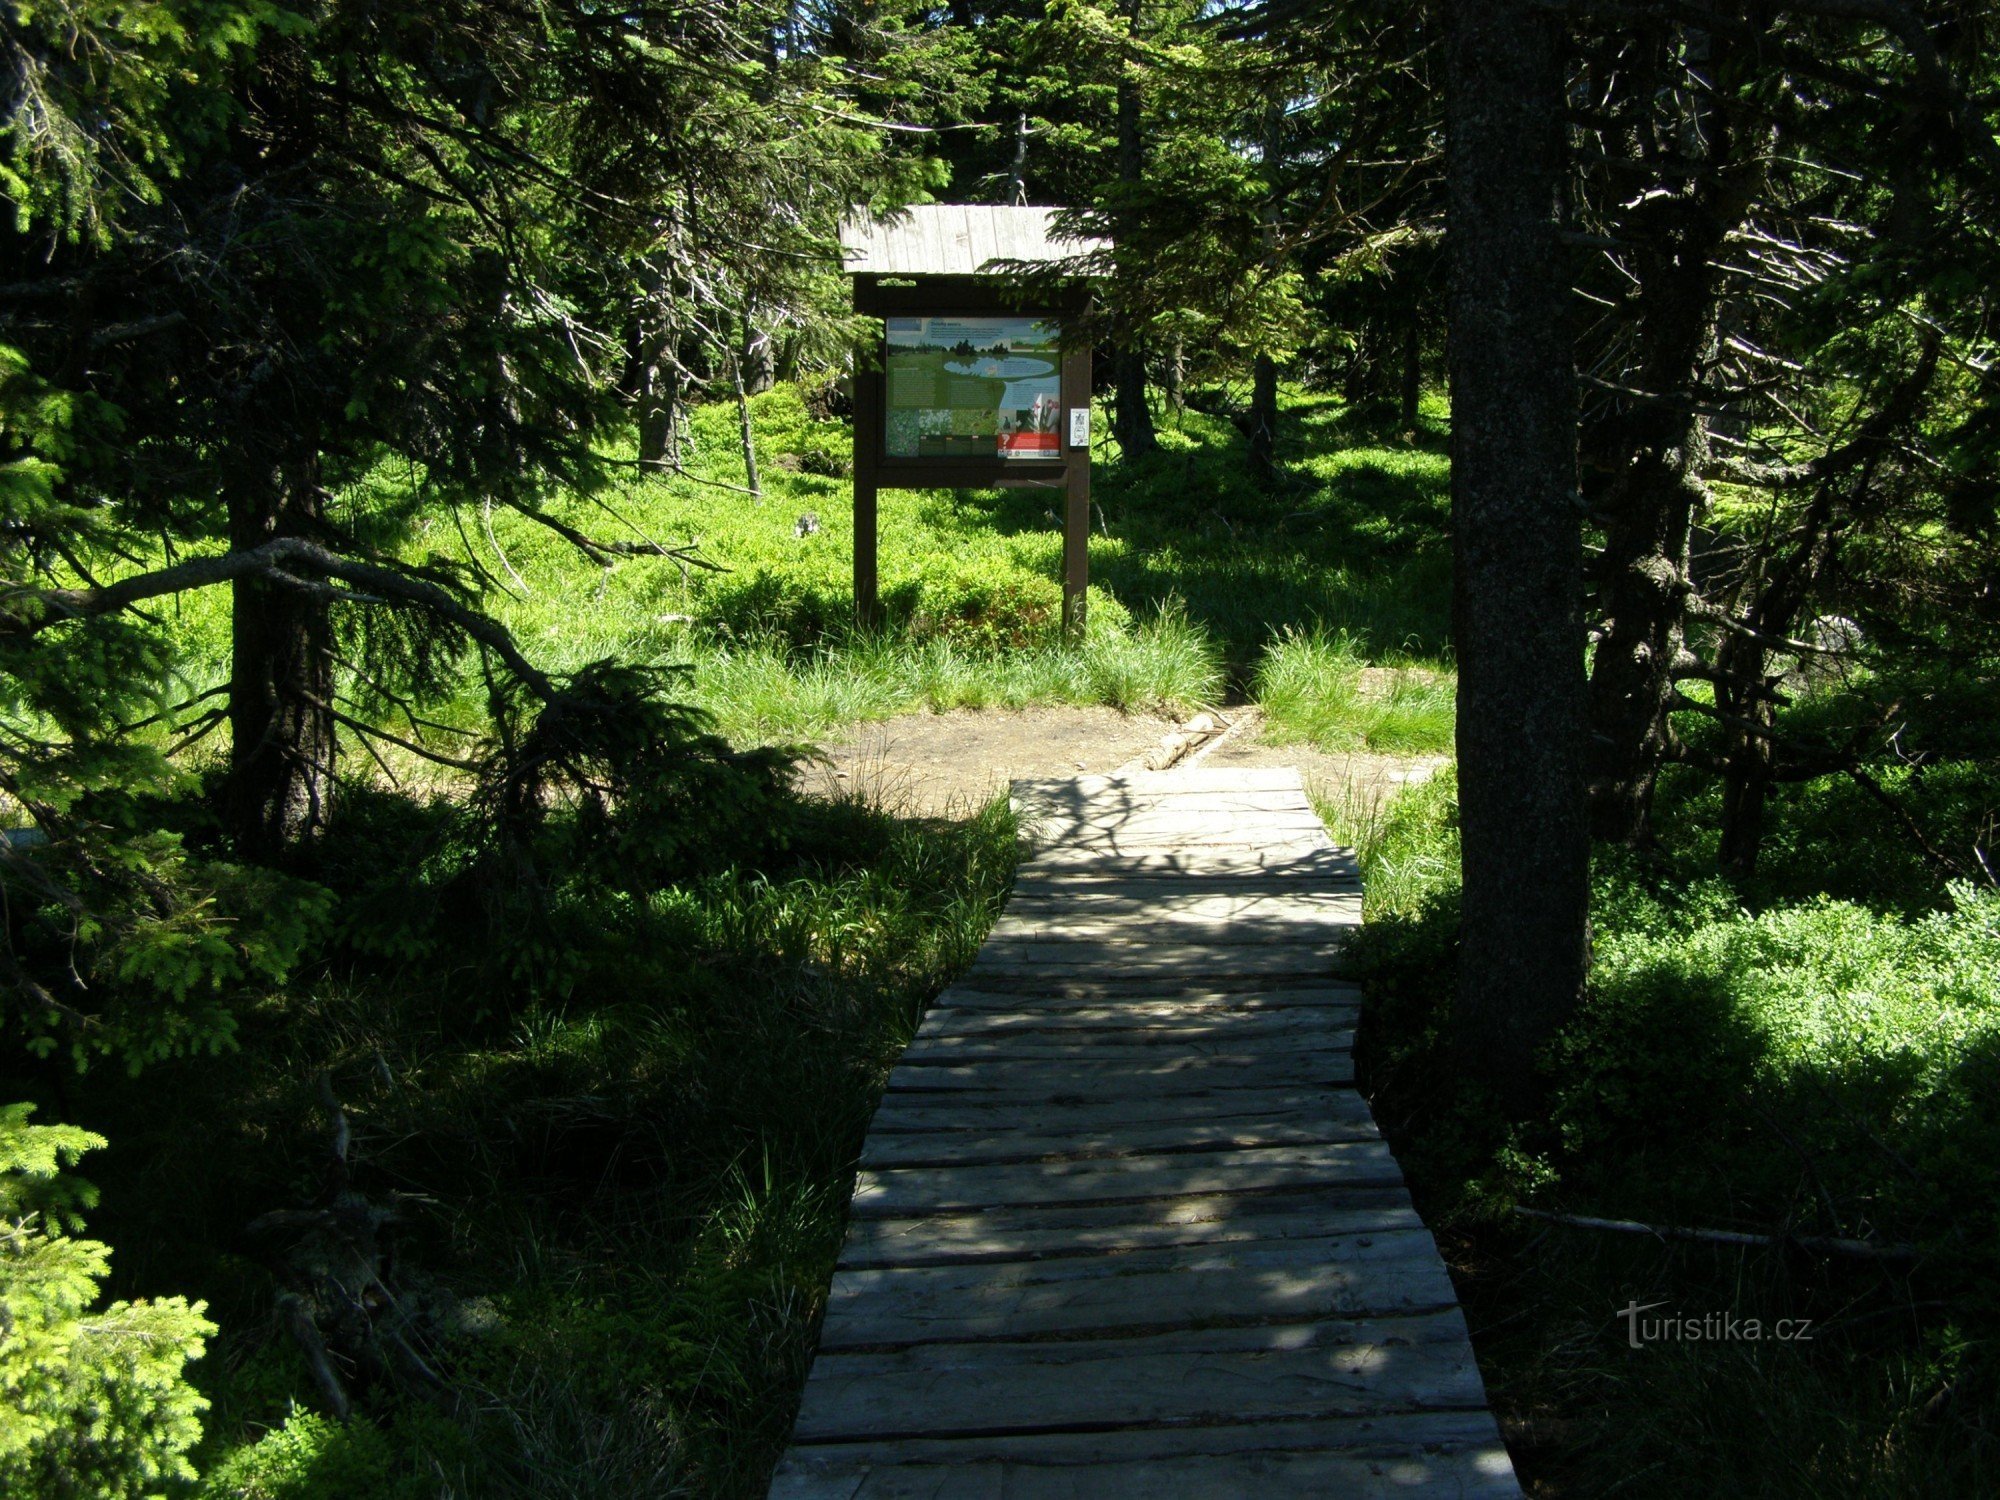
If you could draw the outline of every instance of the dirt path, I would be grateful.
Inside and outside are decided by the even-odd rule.
[[[913,714],[858,725],[825,743],[828,761],[805,772],[806,788],[824,793],[856,792],[890,811],[910,816],[963,817],[1003,792],[1014,778],[1052,778],[1114,771],[1153,753],[1177,726],[1171,719],[1098,707],[1045,706],[1019,710],[971,710]],[[1429,777],[1445,760],[1441,757],[1400,757],[1360,752],[1323,752],[1301,744],[1266,744],[1256,709],[1230,710],[1231,733],[1191,751],[1187,763],[1213,767],[1298,766],[1313,793],[1365,816],[1403,786]]]

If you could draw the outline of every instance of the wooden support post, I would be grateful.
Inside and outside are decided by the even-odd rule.
[[[880,455],[884,400],[879,351],[870,343],[856,347],[853,368],[853,575],[856,624],[865,630],[880,625],[878,552],[877,462]],[[858,308],[865,298],[858,281],[855,298]]]
[[[1060,435],[1065,469],[1066,504],[1064,514],[1063,577],[1063,626],[1066,637],[1073,642],[1082,640],[1086,624],[1090,514],[1090,482],[1091,450],[1088,440],[1081,446],[1072,446],[1072,412],[1080,408],[1085,415],[1085,432],[1087,437],[1091,390],[1091,352],[1089,344],[1078,339],[1063,349],[1061,379],[1063,398]]]
[[[880,624],[878,573],[878,523],[877,486],[872,473],[864,474],[857,468],[854,484],[853,549],[853,581],[857,624],[864,629],[872,629]]]

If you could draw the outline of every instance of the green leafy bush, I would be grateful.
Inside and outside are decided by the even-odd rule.
[[[108,1268],[110,1247],[79,1236],[82,1212],[96,1201],[92,1188],[64,1174],[84,1152],[103,1146],[102,1138],[74,1127],[30,1125],[31,1105],[0,1106],[0,1493],[54,1500],[121,1500],[164,1495],[195,1475],[186,1455],[201,1436],[200,1415],[208,1404],[183,1377],[186,1364],[202,1355],[206,1339],[215,1332],[202,1304],[175,1297],[149,1301],[121,1301],[93,1310]]]

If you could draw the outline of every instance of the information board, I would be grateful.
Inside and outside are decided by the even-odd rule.
[[[1057,324],[1029,317],[924,317],[886,316],[884,456],[890,458],[991,458],[1060,461],[1061,356]]]

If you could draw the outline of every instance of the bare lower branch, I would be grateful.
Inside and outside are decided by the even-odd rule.
[[[29,637],[65,621],[115,614],[150,599],[249,578],[260,578],[286,586],[322,589],[330,578],[345,583],[371,601],[392,607],[419,609],[450,624],[493,652],[517,679],[544,701],[557,693],[553,682],[523,654],[504,625],[464,603],[441,585],[389,567],[345,557],[316,542],[300,537],[278,537],[254,547],[200,557],[170,567],[128,577],[98,588],[44,589],[18,586],[0,595],[0,634]]]
[[[1549,1212],[1516,1205],[1513,1211],[1519,1216],[1570,1227],[1713,1244],[1749,1247],[1779,1247],[1791,1244],[1812,1251],[1879,1260],[1909,1261],[1919,1257],[1915,1245],[1889,1244],[1846,1238],[1804,1235],[1776,1235],[1692,1227],[1652,1225],[1642,1222]]]
[[[712,572],[729,572],[727,568],[699,555],[699,542],[690,542],[678,547],[672,547],[653,541],[605,541],[591,537],[538,509],[512,501],[502,501],[519,514],[561,536],[594,562],[604,565],[619,557],[648,556],[667,558],[683,566],[691,566]]]

